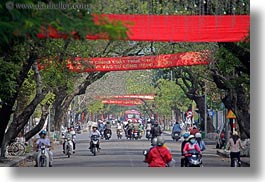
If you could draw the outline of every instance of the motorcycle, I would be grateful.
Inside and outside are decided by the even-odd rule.
[[[50,159],[49,161],[49,156],[48,152],[46,148],[48,148],[43,144],[42,144],[38,152],[37,157],[37,167],[49,167],[49,163]]]
[[[73,153],[73,143],[71,134],[67,134],[65,138],[64,139],[64,145],[65,153],[68,157],[69,159],[70,157]]]
[[[203,167],[202,162],[201,155],[197,150],[193,149],[193,150],[188,151],[189,156],[184,157],[187,159],[186,163],[186,167]]]
[[[104,130],[102,129],[101,128],[100,133],[101,139],[105,138],[104,137]]]
[[[97,135],[93,135],[92,137],[91,135],[91,150],[90,148],[91,152],[91,154],[92,152],[95,157],[97,152],[97,147],[99,143],[99,140]]]
[[[171,135],[172,139],[178,141],[181,137],[181,136],[180,132],[173,132]]]
[[[132,138],[132,129],[128,129],[126,132],[126,138],[131,140]]]
[[[105,139],[105,140],[109,140],[111,137],[111,130],[110,129],[106,129],[105,132],[105,137],[104,135]]]
[[[150,130],[146,130],[146,137],[149,141],[152,137]]]
[[[232,158],[232,167],[241,167],[241,163],[239,162],[237,158]]]
[[[122,133],[121,129],[118,129],[117,132],[117,138],[120,139],[122,138]]]
[[[133,137],[136,141],[137,140],[140,138],[139,131],[135,129],[134,128],[132,135],[133,133]]]

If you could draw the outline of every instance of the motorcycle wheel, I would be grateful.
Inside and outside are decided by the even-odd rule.
[[[233,166],[231,167],[239,167],[237,159],[234,159],[233,162]]]
[[[68,145],[67,148],[67,157],[70,158],[70,150]]]
[[[96,156],[96,149],[97,151],[96,147],[93,147],[93,155]]]
[[[40,163],[40,167],[45,167],[46,166],[45,163],[46,163],[44,158],[42,157],[41,156]]]

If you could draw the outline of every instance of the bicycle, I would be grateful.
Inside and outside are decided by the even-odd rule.
[[[7,148],[7,151],[9,155],[16,156],[20,156],[25,154],[25,149],[26,151],[25,145],[23,143],[19,142],[17,140],[13,141]]]

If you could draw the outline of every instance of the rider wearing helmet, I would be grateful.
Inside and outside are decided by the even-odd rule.
[[[201,133],[197,133],[195,134],[196,142],[199,146],[202,152],[203,151],[207,148],[206,147],[205,142],[203,141],[201,137]]]
[[[188,153],[190,150],[197,150],[201,155],[202,153],[200,149],[200,148],[196,142],[195,136],[194,135],[190,135],[188,138],[188,142],[184,145],[183,152],[185,156],[185,167],[188,162],[188,157],[192,155]]]
[[[156,137],[161,136],[162,132],[162,130],[158,122],[159,121],[155,121],[154,127],[153,125],[150,132],[152,136],[152,138]]]
[[[149,167],[166,167],[168,163],[172,161],[172,156],[169,150],[165,147],[164,146],[165,141],[163,137],[162,136],[158,136],[157,139],[157,145],[150,149],[150,151],[147,156],[146,161],[149,165]],[[154,139],[153,137],[152,141]]]
[[[106,136],[108,130],[109,132],[110,130],[110,135],[112,135],[111,126],[111,125],[110,121],[107,121],[105,125],[104,136]]]
[[[188,141],[188,137],[191,135],[187,132],[183,134],[183,139],[184,139],[182,143],[181,144],[181,156],[182,154],[181,161],[181,167],[184,167],[185,163],[185,158],[184,154],[183,149],[185,145]]]
[[[76,145],[76,140],[75,142],[76,134],[73,127],[71,126],[72,127],[68,127],[66,133],[65,132],[64,137],[68,137],[66,136],[69,135],[71,136],[71,139],[73,143],[73,153],[75,153]],[[64,149],[65,145],[65,142],[67,141],[64,141],[63,146],[63,153],[65,153],[65,147]]]
[[[49,161],[49,166],[52,167],[53,158],[53,154],[50,150],[51,145],[50,140],[49,138],[46,138],[47,134],[46,130],[42,130],[39,134],[40,138],[35,142],[37,143],[35,143],[37,147],[37,152],[39,151],[42,145],[45,145],[47,149],[50,149],[48,150],[47,150],[49,155],[50,163]],[[35,157],[36,163],[35,167],[36,165],[37,167],[37,155],[38,155],[37,153]]]
[[[91,149],[92,143],[92,136],[97,136],[99,140],[100,136],[100,133],[97,128],[97,125],[92,125],[92,130],[90,134],[90,145],[89,149]],[[101,148],[99,147],[99,143],[100,143],[99,141],[97,146],[98,152]]]

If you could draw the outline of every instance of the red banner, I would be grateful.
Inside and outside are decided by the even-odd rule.
[[[142,101],[138,99],[132,100],[117,100],[105,99],[107,100],[102,100],[102,103],[107,104],[111,104],[124,105],[128,105],[126,106],[133,105],[140,105],[144,103]]]
[[[250,28],[250,15],[194,15],[196,16],[190,15],[183,16],[177,15],[145,15],[107,14],[102,14],[100,15],[93,15],[95,23],[99,24],[107,21],[99,21],[102,19],[106,19],[111,22],[115,26],[116,21],[121,21],[128,29],[128,40],[139,41],[163,41],[186,42],[236,42],[241,41],[249,34]],[[37,37],[40,38],[67,38],[72,37],[76,39],[81,39],[77,32],[73,32],[69,34],[61,33],[49,25],[48,30],[41,26],[41,30]],[[103,39],[107,39],[110,37],[105,33],[101,33],[97,34],[89,34],[85,37],[90,40]]]
[[[107,19],[115,24],[118,20],[122,21],[125,26],[129,29],[127,33],[128,35],[128,40],[141,41],[166,41],[189,42],[235,42],[243,40],[248,34],[250,30],[250,16],[248,15],[198,15],[193,16],[191,15],[182,16],[176,15],[143,15],[107,14],[103,14],[99,15],[94,15],[94,21],[99,24],[99,22],[106,22],[104,21],[99,21],[102,19]],[[107,39],[106,34],[100,34],[98,35],[88,35],[86,39]]]
[[[209,51],[203,52],[187,52],[175,54],[165,54],[154,56],[130,56],[126,57],[96,58],[75,58],[75,61],[70,61],[69,59],[68,67],[70,70],[78,72],[89,72],[100,71],[104,72],[109,71],[116,71],[133,70],[154,69],[184,66],[201,65],[205,65],[209,63]]]
[[[115,99],[113,98],[118,99],[139,99],[150,100],[154,100],[155,95],[153,94],[131,94],[127,95],[123,95],[107,96],[99,96],[96,98],[101,99]]]

